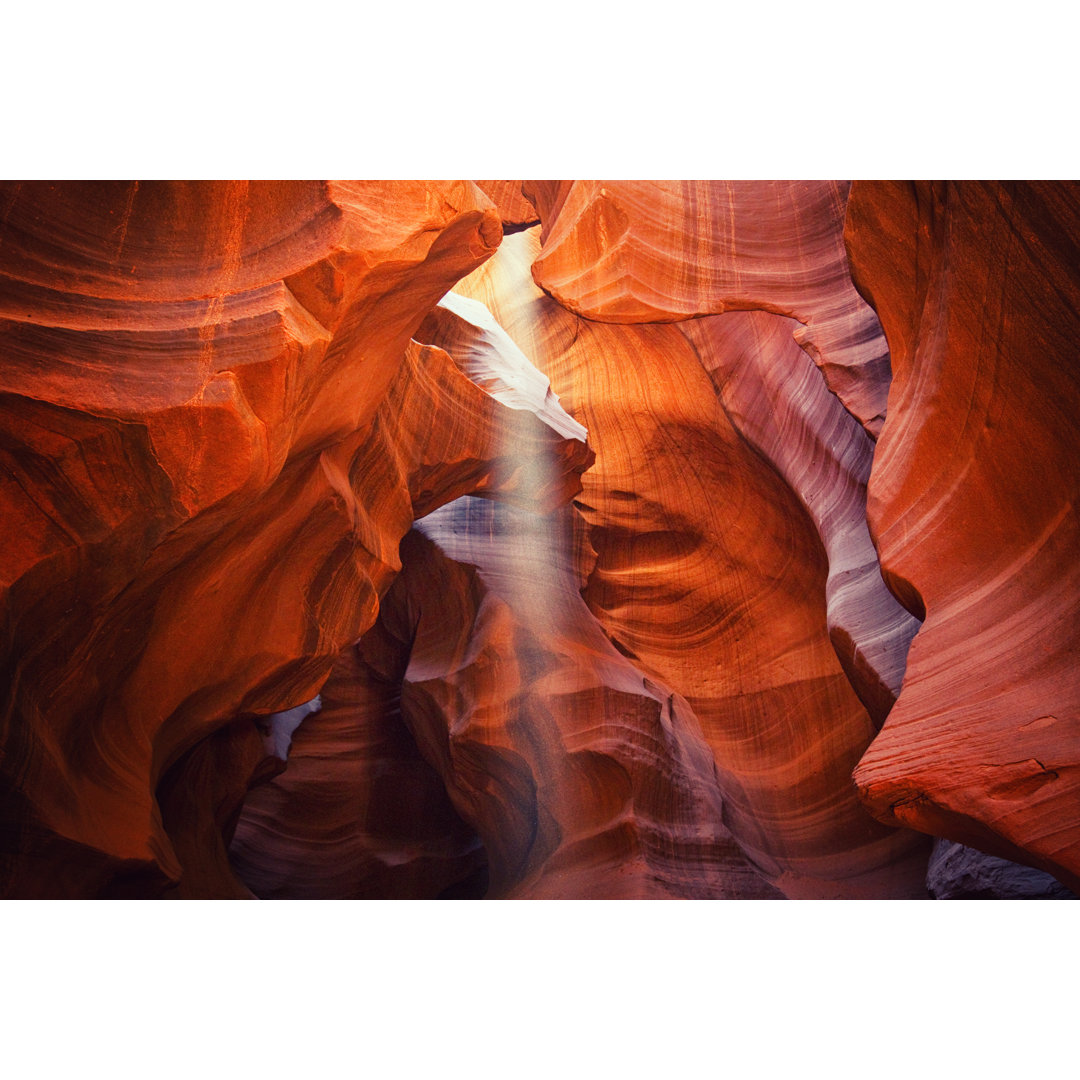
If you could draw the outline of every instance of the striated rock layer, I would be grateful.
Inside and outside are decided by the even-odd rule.
[[[496,256],[457,287],[487,305],[516,342],[545,370],[569,411],[587,427],[598,455],[576,504],[587,525],[588,545],[595,551],[583,596],[612,642],[646,677],[670,688],[688,703],[715,758],[724,822],[755,866],[792,896],[922,895],[927,846],[911,834],[877,827],[860,806],[849,775],[877,729],[848,680],[831,641],[826,614],[827,556],[804,505],[734,427],[696,350],[678,325],[600,325],[570,313],[529,283],[529,269],[540,248],[536,230],[506,239]],[[838,517],[847,495],[832,476],[823,486],[829,520]],[[891,659],[874,679],[865,679],[869,697],[897,678]],[[862,542],[837,543],[849,558],[840,573],[858,573]],[[896,606],[879,585],[893,621]],[[892,630],[872,625],[868,639]]]
[[[484,842],[490,896],[765,896],[770,877],[792,896],[922,896],[927,845],[915,835],[876,827],[858,804],[849,774],[900,689],[904,651],[916,624],[884,588],[865,524],[865,486],[874,443],[835,397],[796,338],[800,324],[765,312],[738,312],[677,326],[595,325],[567,312],[532,285],[529,271],[539,249],[535,231],[505,240],[499,254],[433,309],[416,336],[445,350],[469,377],[510,407],[530,409],[568,437],[584,436],[528,359],[544,368],[599,452],[572,517],[559,520],[462,500],[424,518],[402,547],[403,572],[384,598],[377,635],[359,646],[383,656],[389,634],[395,660],[377,679],[400,688],[399,708],[423,757],[441,777],[456,811]],[[252,795],[234,847],[251,877],[274,872],[277,850],[303,830],[303,799],[323,795],[314,778],[286,774]],[[305,895],[298,863],[274,895]],[[530,452],[521,467],[541,486],[548,464]],[[357,878],[373,888],[362,860],[354,859]],[[446,885],[441,879],[427,882],[428,896]],[[334,803],[347,816],[345,787]]]
[[[285,771],[248,794],[228,854],[233,870],[258,897],[269,899],[390,899],[402,897],[436,897],[455,888],[462,894],[483,895],[487,888],[487,857],[478,836],[456,815],[440,777],[420,754],[401,716],[401,680],[409,652],[382,630],[383,614],[359,644],[343,649],[322,692],[323,708],[297,728]]]
[[[580,520],[465,498],[423,518],[401,546],[402,572],[385,595],[376,627],[342,659],[322,694],[332,705],[298,732],[291,769],[249,797],[232,849],[234,866],[259,895],[298,896],[459,895],[476,888],[493,897],[780,897],[744,859],[724,825],[713,760],[690,708],[668,688],[647,678],[615,649],[582,599]],[[451,294],[430,314],[417,335],[452,352],[459,366],[502,403],[534,412],[567,438],[583,439],[586,431],[563,411],[549,385],[481,303]],[[557,455],[513,441],[533,488],[543,491],[561,470]],[[411,808],[433,796],[413,797],[416,783],[433,777],[435,768],[456,811],[424,818]],[[439,822],[457,823],[456,843],[430,829]],[[406,769],[415,780],[394,788],[374,778],[404,778]],[[438,861],[440,843],[458,858]],[[415,741],[393,725],[404,720]]]
[[[722,824],[712,758],[690,709],[669,688],[647,679],[613,647],[580,597],[578,569],[566,557],[574,551],[572,516],[544,519],[530,512],[464,498],[425,518],[403,544],[404,569],[388,595],[381,619],[397,640],[411,643],[402,689],[402,711],[418,744],[443,778],[457,812],[479,832],[489,857],[490,897],[778,897],[748,864]]]
[[[0,897],[923,897],[933,836],[932,896],[1064,896],[1080,884],[1077,450],[1080,185],[483,181],[479,182],[0,184]]]
[[[907,648],[919,622],[896,601],[884,584],[866,521],[866,487],[874,452],[873,442],[829,390],[805,352],[796,345],[797,323],[763,312],[736,312],[684,322],[680,326],[712,379],[731,425],[778,471],[809,515],[825,550],[829,570],[825,596],[830,638],[847,678],[877,727],[881,725],[893,704],[902,684]]]
[[[398,568],[397,545],[415,517],[467,492],[535,497],[500,447],[559,446],[564,468],[541,497],[558,501],[577,491],[586,456],[531,414],[502,406],[458,371],[446,353],[409,342],[413,332],[446,289],[495,250],[502,232],[492,206],[472,184],[10,184],[0,192],[0,421],[3,632],[0,647],[8,692],[0,718],[3,844],[0,891],[8,897],[158,892],[180,881],[209,894],[239,888],[226,874],[222,837],[207,847],[207,821],[233,818],[260,754],[248,730],[211,751],[204,741],[240,720],[290,708],[314,697],[340,649],[373,623],[379,597]]]
[[[738,309],[757,309],[789,317],[801,323],[795,337],[821,368],[829,386],[874,437],[881,430],[889,381],[888,355],[877,318],[852,286],[842,237],[848,184],[834,182],[614,181],[527,182],[522,187],[540,214],[543,246],[531,270],[536,283],[567,309],[591,320],[615,323],[669,322]]]
[[[886,580],[908,609],[926,620],[911,646],[902,694],[855,774],[862,796],[874,815],[1044,869],[1076,891],[1080,883],[1080,686],[1080,520],[1078,516],[1080,374],[1075,357],[1080,323],[1080,186],[1074,184],[859,184],[852,190],[846,234],[856,282],[880,315],[892,351],[894,374],[887,422],[879,443],[869,487],[869,516]]]

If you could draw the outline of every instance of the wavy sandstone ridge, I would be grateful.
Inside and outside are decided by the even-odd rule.
[[[995,857],[1018,860],[1080,888],[1077,637],[1080,618],[1077,323],[1080,306],[1080,185],[486,181],[474,182],[0,183],[0,897],[821,897],[1068,896],[1065,888]]]
[[[847,677],[877,727],[882,724],[900,690],[908,646],[919,624],[887,591],[866,523],[866,485],[874,455],[874,443],[826,386],[812,362],[795,340],[798,323],[764,312],[734,312],[679,324],[717,388],[725,412],[735,429],[771,463],[797,497],[814,524],[828,560],[826,608],[830,638]]]
[[[330,705],[300,728],[289,770],[249,796],[231,851],[236,870],[262,896],[460,895],[468,888],[490,896],[706,897],[779,896],[748,865],[724,827],[712,759],[690,710],[667,689],[647,679],[611,645],[580,596],[582,545],[572,518],[545,516],[542,504],[516,509],[466,497],[423,518],[401,546],[402,571],[383,599],[378,622],[355,650],[347,650],[322,694]],[[451,294],[429,315],[417,335],[453,353],[456,362],[500,402],[541,416],[549,426],[583,445],[586,431],[562,410],[546,378],[536,370],[480,303]],[[535,491],[561,473],[557,445],[537,451],[511,433],[508,439]],[[435,810],[446,793],[455,810]],[[391,771],[397,785],[374,782]],[[431,789],[436,772],[445,786]],[[427,818],[412,811],[423,803]]]
[[[1076,663],[1080,617],[1080,522],[1077,517],[1080,381],[1075,357],[1080,299],[1080,187],[1074,184],[857,184],[852,190],[846,235],[856,282],[882,318],[895,368],[889,411],[870,479],[869,515],[886,579],[908,608],[926,619],[911,647],[902,694],[855,774],[862,795],[874,815],[1048,870],[1075,891],[1080,883],[1080,726],[1080,682]]]
[[[597,324],[573,315],[530,284],[530,267],[540,248],[536,230],[506,239],[495,257],[456,288],[485,303],[508,333],[547,374],[570,412],[587,427],[598,456],[576,504],[587,524],[588,543],[596,553],[583,595],[611,641],[641,672],[687,700],[715,757],[725,823],[751,861],[790,895],[923,895],[926,847],[912,834],[877,827],[859,806],[849,775],[876,729],[846,677],[831,642],[826,616],[827,558],[810,517],[795,495],[734,428],[694,347],[678,326]],[[859,548],[847,543],[851,563],[859,563]]]
[[[737,309],[757,309],[787,316],[801,323],[795,338],[820,367],[830,388],[874,437],[881,431],[889,382],[888,353],[877,318],[852,285],[842,238],[848,183],[833,182],[615,181],[526,181],[522,190],[536,205],[543,225],[543,248],[532,269],[536,283],[567,309],[590,320],[614,323],[670,322]]]
[[[498,844],[505,807],[494,800],[486,815],[456,814],[446,797],[462,780],[429,751],[421,756],[405,725],[412,716],[405,700],[408,675],[418,661],[417,626],[393,634],[403,583],[399,581],[383,599],[379,620],[356,647],[345,649],[322,694],[328,705],[299,731],[289,771],[249,796],[231,850],[233,865],[259,895],[288,898],[435,896],[468,888],[486,892],[489,873],[488,857],[475,832]],[[593,460],[584,429],[562,410],[546,378],[529,363],[481,304],[449,294],[429,313],[417,336],[454,350],[454,360],[439,346],[412,344],[410,348],[452,363],[472,380],[463,383],[480,400],[516,422],[499,428],[464,413],[456,417],[448,402],[407,391],[388,411],[407,410],[428,423],[441,411],[446,421],[428,439],[448,438],[459,426],[464,435],[479,428],[483,435],[476,448],[492,458],[496,487],[475,489],[526,508],[538,520],[580,490],[578,475]],[[455,574],[423,571],[412,534],[402,547],[404,577],[415,585],[433,641],[453,658],[456,649],[478,650],[475,612],[453,605]],[[505,653],[506,695],[525,693],[515,675],[513,642],[499,642]],[[415,516],[425,516],[433,506],[413,495]],[[438,475],[438,491],[453,491],[445,475]],[[434,722],[445,727],[454,723],[449,710]],[[491,871],[502,870],[496,855]]]
[[[230,866],[258,897],[268,899],[391,899],[405,897],[436,897],[456,888],[462,895],[483,895],[487,886],[487,857],[478,837],[455,813],[440,777],[420,754],[401,716],[401,681],[409,651],[383,631],[381,617],[358,644],[343,649],[321,693],[322,708],[296,730],[285,770],[248,794],[229,849]]]
[[[403,572],[390,591],[381,617],[387,630],[410,650],[402,688],[402,712],[421,750],[443,778],[456,811],[479,833],[489,857],[490,897],[778,897],[746,862],[722,823],[712,759],[690,710],[670,689],[648,679],[612,647],[580,596],[570,516],[548,518],[494,503],[464,498],[423,519],[402,545]]]
[[[225,889],[223,838],[206,847],[206,816],[228,822],[243,796],[257,751],[248,731],[212,753],[236,761],[222,772],[207,764],[204,742],[240,719],[284,710],[314,697],[340,649],[373,623],[380,594],[398,569],[397,544],[416,516],[465,493],[528,492],[495,447],[563,445],[564,439],[530,414],[505,408],[468,380],[442,351],[410,344],[411,334],[450,285],[494,251],[501,229],[491,205],[472,184],[9,184],[0,193],[0,314],[3,541],[3,663],[10,689],[1,717],[4,848],[0,879],[4,896],[89,895],[160,890],[181,879],[194,891]],[[552,497],[570,498],[586,460],[567,448],[565,481],[551,480]],[[176,769],[190,775],[177,789]]]

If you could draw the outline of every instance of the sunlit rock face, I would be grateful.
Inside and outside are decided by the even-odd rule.
[[[260,896],[388,895],[463,895],[480,885],[490,897],[781,897],[747,862],[724,825],[714,763],[691,710],[670,689],[648,678],[616,649],[582,599],[584,545],[579,516],[555,512],[542,495],[563,473],[558,443],[540,452],[511,433],[504,448],[531,495],[523,500],[504,484],[503,503],[465,497],[423,518],[401,546],[402,571],[384,597],[377,625],[339,664],[348,681],[332,676],[322,696],[332,701],[352,693],[351,707],[317,719],[299,732],[290,770],[250,795],[231,850],[237,871]],[[474,381],[507,407],[532,414],[583,448],[587,430],[563,410],[546,377],[534,367],[481,303],[450,294],[429,314],[417,336],[445,350]],[[449,796],[453,810],[431,813],[437,795]],[[447,836],[428,831],[440,820],[446,821]],[[446,842],[456,824],[457,845]]]
[[[539,223],[540,217],[533,203],[526,199],[522,190],[522,181],[489,180],[481,180],[476,182],[479,187],[493,202],[499,214],[505,234],[516,232]]]
[[[530,269],[541,250],[538,229],[505,239],[497,255],[457,287],[485,303],[517,343],[542,367],[568,410],[585,425],[597,455],[576,505],[584,524],[583,598],[614,646],[647,678],[669,688],[686,702],[713,754],[724,822],[758,870],[792,896],[923,896],[927,844],[908,832],[878,828],[859,804],[849,775],[877,728],[845,672],[831,638],[826,608],[830,557],[805,503],[814,502],[821,523],[827,521],[838,574],[855,581],[868,560],[876,579],[865,607],[881,602],[886,615],[863,619],[849,610],[848,630],[874,656],[878,638],[892,634],[900,659],[914,625],[882,586],[859,512],[872,446],[863,429],[827,390],[813,363],[792,339],[790,323],[764,314],[763,341],[740,346],[750,315],[717,316],[738,321],[688,332],[686,324],[614,325],[584,320],[530,284]],[[762,446],[777,425],[792,446],[841,443],[806,466],[799,496],[743,432],[756,433]],[[726,373],[755,370],[741,359],[748,350],[788,388],[770,404],[769,395],[731,387],[728,403],[716,387]],[[900,681],[894,657],[860,670],[867,697],[879,702],[877,724]],[[799,391],[813,399],[820,414],[798,398]],[[838,423],[851,447],[831,434]],[[804,388],[805,364],[814,380]]]
[[[0,591],[5,699],[0,717],[0,895],[8,897],[332,898],[841,898],[1066,895],[1077,884],[1076,455],[1079,194],[1073,185],[482,181],[478,182],[17,184],[0,185]]]
[[[746,861],[724,826],[712,758],[690,709],[670,688],[646,677],[612,645],[580,596],[575,515],[566,512],[541,520],[532,512],[464,498],[423,519],[403,545],[403,572],[390,592],[383,619],[398,640],[411,642],[410,661],[403,678],[402,711],[417,741],[443,777],[456,809],[481,835],[490,861],[490,895],[516,897],[778,897]]]
[[[536,206],[543,226],[542,249],[531,270],[536,283],[567,309],[591,320],[615,323],[668,322],[739,309],[759,309],[797,320],[796,338],[819,364],[829,386],[873,436],[882,425],[889,378],[887,350],[877,318],[852,285],[844,249],[843,234],[848,183],[835,182],[606,181],[524,182],[523,191]]]
[[[373,623],[379,598],[398,568],[398,543],[416,516],[470,491],[495,495],[518,482],[494,448],[512,443],[525,450],[564,439],[529,414],[505,408],[462,375],[445,353],[411,342],[411,336],[446,289],[495,250],[502,232],[491,202],[469,184],[8,184],[0,194],[2,503],[5,703],[1,724],[4,844],[0,881],[7,896],[151,894],[176,886],[209,895],[236,893],[219,834],[208,852],[208,821],[234,818],[264,750],[254,719],[312,700],[341,650]],[[565,499],[578,489],[584,456],[567,463]]]
[[[892,713],[855,774],[866,804],[881,820],[901,823],[1049,871],[1075,891],[1080,880],[1080,670],[1077,665],[1080,606],[1080,523],[1077,516],[1080,389],[1076,344],[1080,323],[1080,188],[1075,184],[859,184],[852,190],[846,232],[855,280],[881,317],[892,351],[894,378],[869,486],[869,519],[886,580],[908,608],[926,619],[911,647],[903,689]]]

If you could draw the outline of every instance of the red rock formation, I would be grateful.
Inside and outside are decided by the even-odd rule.
[[[648,678],[669,686],[689,703],[715,756],[726,824],[750,859],[790,895],[922,895],[926,850],[911,834],[878,829],[859,806],[849,774],[876,730],[846,678],[830,640],[825,610],[827,561],[810,517],[779,477],[734,429],[694,348],[676,325],[620,326],[588,322],[566,311],[529,284],[529,268],[539,249],[535,230],[506,239],[496,256],[456,288],[486,303],[511,336],[546,372],[568,408],[588,428],[598,461],[585,475],[578,505],[588,525],[588,541],[597,554],[583,595],[612,641]],[[855,570],[863,551],[846,540],[836,542],[850,559],[840,572]],[[865,468],[863,431],[853,423],[859,468]],[[840,491],[839,505],[852,494]]]
[[[889,379],[887,352],[877,319],[852,286],[842,237],[848,184],[831,182],[601,181],[529,182],[522,189],[537,207],[543,226],[543,248],[532,270],[537,283],[567,309],[592,320],[617,323],[668,322],[737,309],[758,309],[789,317],[802,324],[795,337],[821,367],[829,386],[874,437],[881,428]]]
[[[886,580],[908,608],[926,620],[911,646],[902,695],[855,774],[865,801],[877,816],[1043,868],[1075,890],[1080,884],[1080,727],[1080,679],[1076,662],[1080,621],[1080,525],[1077,519],[1080,383],[1075,357],[1080,301],[1080,187],[1074,184],[869,184],[853,188],[846,234],[856,281],[881,317],[892,350],[894,379],[869,487],[869,516]]]
[[[322,691],[323,708],[296,730],[286,771],[248,794],[228,857],[236,873],[259,897],[292,899],[434,897],[479,877],[474,894],[486,892],[486,854],[477,836],[454,812],[441,779],[419,753],[401,717],[401,682],[409,652],[385,633],[381,618],[358,645],[344,649]]]
[[[477,184],[492,201],[498,210],[505,234],[516,232],[539,223],[539,216],[534,206],[522,194],[522,181],[478,180]]]
[[[612,646],[581,598],[571,516],[550,517],[465,498],[424,519],[402,545],[403,572],[387,595],[382,625],[410,651],[402,692],[402,711],[426,757],[442,775],[458,813],[480,833],[490,860],[490,897],[768,897],[778,896],[746,862],[723,825],[712,760],[690,708],[668,688],[647,678]]]
[[[4,664],[10,691],[0,723],[6,845],[0,877],[5,895],[94,895],[131,876],[162,889],[182,876],[154,794],[159,781],[205,739],[240,716],[270,713],[312,698],[339,650],[372,623],[380,593],[397,569],[397,543],[416,515],[467,492],[521,486],[493,447],[563,442],[534,416],[504,408],[461,375],[444,352],[409,344],[410,336],[446,288],[490,253],[499,240],[499,221],[472,185],[388,184],[9,185],[0,197],[3,272],[0,389],[2,445]],[[566,498],[585,460],[564,453]]]
[[[1080,186],[855,184],[804,183],[485,182],[463,183],[0,184],[0,656],[7,690],[0,716],[0,896],[900,897],[922,895],[930,833],[1045,869],[1075,889],[1080,882],[1075,658],[1078,596],[1076,311],[1080,308]],[[1060,892],[939,843],[934,895]],[[321,693],[322,709],[285,730],[280,715]]]
[[[829,390],[805,352],[797,346],[798,323],[762,312],[733,312],[681,323],[679,327],[693,345],[718,390],[724,410],[735,429],[776,468],[810,516],[825,549],[829,567],[825,598],[830,638],[850,683],[878,727],[883,722],[900,690],[908,645],[919,624],[889,593],[883,581],[866,522],[866,485],[875,449],[871,440]]]
[[[296,766],[250,797],[232,851],[238,870],[262,896],[392,895],[394,889],[435,897],[475,866],[475,845],[450,844],[458,861],[435,862],[432,824],[466,821],[484,839],[491,896],[779,896],[747,864],[723,825],[712,759],[691,711],[666,688],[649,680],[612,646],[582,600],[573,519],[551,520],[534,508],[516,511],[465,498],[425,518],[402,546],[403,571],[384,598],[379,621],[323,691],[328,698],[349,696],[342,679],[360,677],[361,698],[329,719],[321,714],[299,732]],[[585,430],[562,411],[549,385],[479,303],[451,294],[426,319],[419,336],[451,351],[462,370],[509,407],[532,411],[568,438],[584,440]],[[372,791],[372,742],[381,739],[375,766],[400,774],[406,764],[427,781],[414,747],[382,749],[400,717],[410,726],[426,760],[438,771],[457,811],[426,822],[411,813],[413,789]],[[523,474],[540,491],[561,471],[557,457],[519,444]],[[377,824],[384,819],[396,822],[392,834]]]

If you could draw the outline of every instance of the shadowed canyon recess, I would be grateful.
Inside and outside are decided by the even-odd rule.
[[[234,182],[5,182],[0,185],[0,664],[0,898],[628,898],[776,899],[1073,898],[1080,887],[1080,363],[1080,185],[1069,183],[608,181]]]

